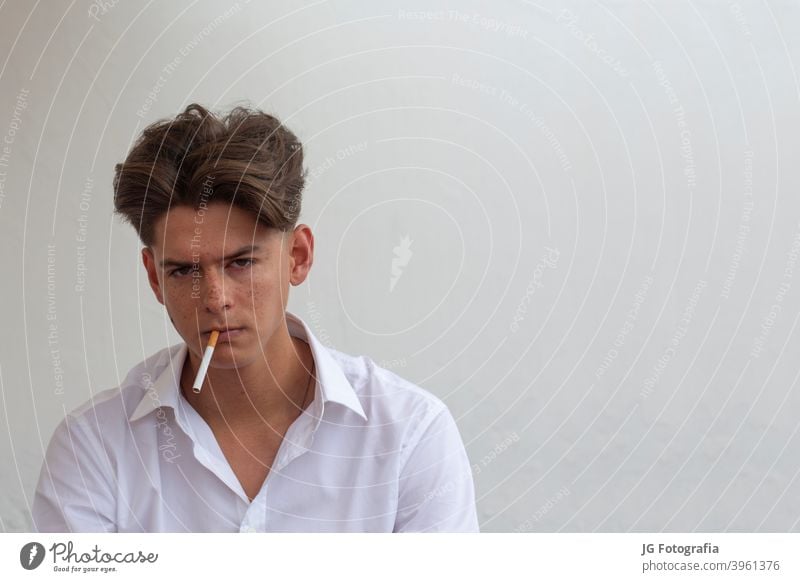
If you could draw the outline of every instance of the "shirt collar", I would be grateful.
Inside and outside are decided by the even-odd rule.
[[[359,415],[366,421],[367,417],[353,387],[345,375],[341,367],[328,350],[313,334],[305,323],[296,315],[286,312],[287,325],[290,335],[297,337],[307,342],[311,349],[315,364],[318,381],[316,392],[317,396],[321,393],[321,399],[323,406],[328,402],[335,402],[348,408]]]
[[[313,334],[305,323],[296,315],[286,312],[287,325],[290,335],[306,341],[310,346],[314,360],[318,382],[315,388],[315,398],[312,404],[317,416],[321,418],[325,405],[329,402],[335,402],[348,408],[360,416],[366,421],[367,417],[353,388],[340,366],[327,349]],[[180,406],[190,406],[180,393],[179,382],[185,360],[188,353],[188,346],[184,343],[170,346],[163,357],[169,360],[154,380],[144,372],[141,376],[141,382],[145,392],[137,407],[129,417],[129,421],[133,422],[163,406],[170,406],[180,415]],[[156,365],[157,371],[162,364],[162,359]]]
[[[188,346],[184,343],[170,346],[161,357],[169,360],[165,363],[160,358],[153,369],[161,371],[155,379],[145,372],[139,375],[144,392],[143,396],[135,410],[128,418],[132,422],[164,406],[172,407],[177,413],[181,397],[179,389],[179,381],[182,371],[184,362],[188,352]]]

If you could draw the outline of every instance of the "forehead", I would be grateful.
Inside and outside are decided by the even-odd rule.
[[[254,215],[240,208],[223,203],[215,203],[199,209],[186,206],[175,207],[163,215],[156,224],[154,246],[162,255],[172,258],[185,258],[189,256],[205,255],[219,257],[248,245],[256,245],[262,248],[268,244],[279,243],[278,230],[268,228],[257,220]]]

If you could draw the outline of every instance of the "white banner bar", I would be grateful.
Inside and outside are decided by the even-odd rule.
[[[0,580],[140,580],[146,578],[162,580],[254,580],[292,580],[403,581],[420,582],[428,580],[540,580],[544,581],[607,580],[785,581],[798,579],[799,534],[485,534],[71,534],[0,534]]]

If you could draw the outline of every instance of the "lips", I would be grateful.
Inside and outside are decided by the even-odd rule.
[[[245,329],[243,327],[227,326],[216,326],[218,327],[213,327],[206,330],[202,332],[202,335],[209,335],[212,331],[217,330],[221,333]]]
[[[227,331],[222,332],[217,340],[222,343],[230,341],[238,337],[245,332],[244,328],[240,328],[238,329],[231,329]]]

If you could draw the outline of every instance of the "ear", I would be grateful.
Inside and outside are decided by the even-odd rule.
[[[290,282],[294,287],[304,282],[308,275],[313,264],[314,246],[314,239],[313,234],[309,226],[302,224],[296,227],[289,238],[290,250],[290,259],[289,263],[290,267]]]
[[[159,303],[164,304],[163,295],[158,277],[158,270],[153,252],[149,247],[142,248],[142,257],[145,268],[147,272],[149,283]]]

